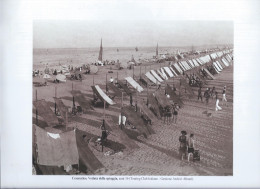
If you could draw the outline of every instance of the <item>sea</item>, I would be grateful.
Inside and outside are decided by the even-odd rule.
[[[33,65],[34,69],[38,69],[45,68],[47,64],[49,68],[50,67],[56,67],[62,65],[70,65],[79,66],[85,64],[89,64],[93,63],[98,60],[99,52],[99,48],[41,48],[34,48],[33,51]],[[114,60],[115,61],[119,60],[120,63],[131,61],[132,55],[136,61],[140,61],[149,59],[153,58],[156,54],[156,47],[138,47],[138,51],[135,50],[135,47],[103,47],[103,60],[107,60],[110,61]],[[159,47],[158,54],[176,54],[179,49],[180,52],[185,51],[190,51],[192,47]],[[196,49],[205,49],[205,47],[196,47]]]

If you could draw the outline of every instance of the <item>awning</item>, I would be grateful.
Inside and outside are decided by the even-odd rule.
[[[217,64],[222,70],[223,68],[219,62],[217,61],[216,62]]]
[[[152,76],[150,72],[148,72],[144,75],[146,75],[148,79],[152,81],[152,82],[156,84],[160,84],[160,82],[159,82]]]
[[[170,69],[174,74],[174,76],[178,76],[178,75],[172,67],[169,67]]]
[[[221,59],[223,63],[227,66],[229,66],[229,63],[223,58]]]
[[[150,71],[155,78],[160,82],[164,82],[163,81],[159,75],[153,70]]]
[[[165,73],[164,69],[162,67],[160,70],[163,75],[164,76],[167,81],[168,79],[168,78],[166,74]]]
[[[126,77],[125,80],[126,78],[127,82],[131,84],[138,92],[142,92],[144,89],[131,77]]]
[[[37,145],[37,164],[41,165],[52,166],[65,166],[79,164],[79,157],[76,140],[75,132],[74,130],[62,133],[57,134],[51,133],[49,133],[35,125],[34,124],[34,129],[35,141]]]
[[[91,86],[93,90],[97,95],[100,99],[101,100],[104,102],[105,100],[108,104],[113,105],[115,104],[115,102],[113,102],[113,100],[108,97],[98,85],[94,85],[96,86]]]
[[[180,74],[184,73],[183,72],[180,67],[179,67],[177,63],[176,62],[173,66],[177,69]]]
[[[170,77],[174,77],[173,73],[172,72],[168,67],[164,67],[164,69]]]

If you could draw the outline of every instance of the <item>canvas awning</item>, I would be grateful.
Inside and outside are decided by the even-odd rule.
[[[173,73],[171,71],[168,67],[164,67],[164,69],[170,77],[174,77]]]
[[[54,126],[58,125],[58,119],[55,114],[51,109],[49,104],[44,99],[42,100],[38,100],[33,102],[33,104],[38,112],[39,116],[41,116],[47,124],[47,125],[51,127]]]
[[[160,84],[160,82],[159,82],[155,79],[153,75],[152,76],[150,72],[148,72],[144,75],[146,75],[149,80],[150,80],[155,84]]]
[[[99,86],[100,85],[94,85],[96,86],[91,86],[93,90],[97,95],[100,99],[101,100],[104,102],[105,100],[108,104],[113,105],[115,104],[115,102],[113,102],[113,100],[108,97]]]
[[[169,67],[172,72],[173,72],[174,76],[178,76],[178,75],[172,67]]]
[[[41,165],[52,166],[63,166],[79,164],[79,157],[76,140],[75,130],[70,131],[56,134],[57,133],[51,133],[47,132],[39,127],[35,125],[34,126],[34,133],[35,139],[34,137],[35,142],[37,145],[37,164]]]
[[[142,92],[144,89],[131,77],[126,77],[125,80],[126,78],[127,82],[131,84],[138,92]]]
[[[223,63],[227,66],[229,66],[229,63],[223,58],[221,59]]]
[[[160,69],[160,70],[166,80],[168,80],[168,78],[163,68]]]
[[[173,66],[177,69],[180,74],[184,73],[183,72],[182,70],[176,62]]]
[[[153,70],[150,71],[155,78],[160,82],[163,82],[162,78]]]

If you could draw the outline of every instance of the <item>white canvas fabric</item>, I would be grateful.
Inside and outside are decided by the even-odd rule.
[[[144,90],[143,87],[142,87],[131,77],[127,77],[124,79],[126,79],[128,83],[130,83],[138,92],[142,92]]]
[[[153,75],[152,76],[150,72],[148,72],[144,75],[146,75],[148,79],[152,81],[152,82],[156,84],[160,84],[160,82],[159,82],[155,79]]]
[[[162,78],[153,70],[150,71],[155,78],[160,82],[163,82]]]
[[[113,100],[108,97],[98,85],[95,85],[95,87],[97,91],[101,96],[108,104],[113,105],[116,103],[114,102],[113,101]]]
[[[170,69],[168,67],[164,67],[164,69],[170,77],[173,77],[174,76]]]

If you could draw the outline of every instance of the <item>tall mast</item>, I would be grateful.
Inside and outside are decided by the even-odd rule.
[[[102,62],[103,50],[102,43],[102,39],[101,37],[101,41],[99,55],[98,60]]]

